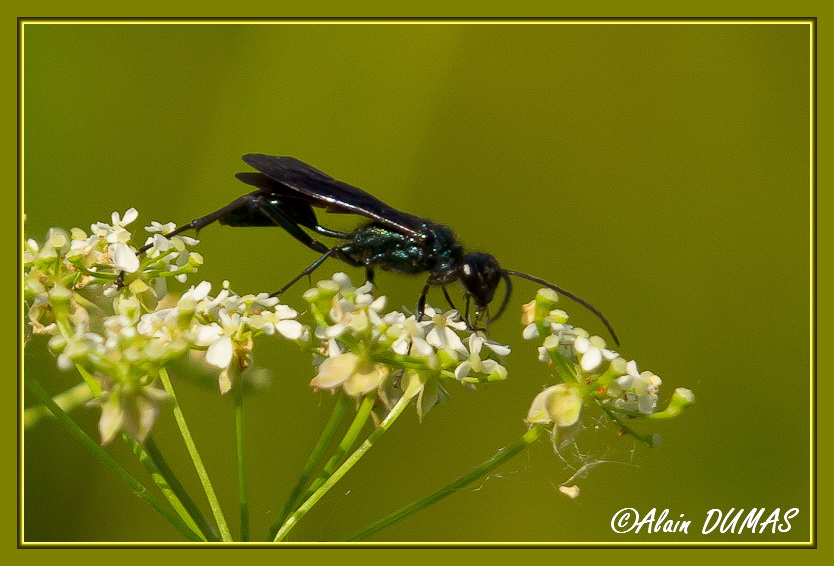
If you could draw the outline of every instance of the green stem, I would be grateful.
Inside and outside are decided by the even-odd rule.
[[[499,466],[513,457],[539,438],[546,429],[544,425],[534,425],[520,440],[513,444],[504,447],[498,450],[495,455],[472,470],[430,495],[414,502],[377,521],[358,533],[347,539],[349,541],[360,541],[380,530],[412,514],[441,500],[491,472]]]
[[[274,542],[281,542],[292,529],[321,498],[340,480],[379,439],[391,426],[410,403],[411,398],[403,395],[379,425],[362,444],[299,508],[285,522],[274,538]]]
[[[101,386],[98,380],[91,374],[80,364],[76,363],[75,366],[77,370],[81,375],[89,389],[94,397],[99,397],[102,393]]]
[[[159,488],[174,510],[187,526],[194,532],[200,534],[200,541],[206,541],[207,540],[194,520],[187,511],[177,495],[171,487],[169,483],[163,476],[159,469],[158,465],[142,444],[126,433],[122,433],[122,438],[131,448],[134,453],[151,476],[154,482]]]
[[[308,497],[314,492],[331,476],[333,472],[343,461],[345,456],[355,443],[370,416],[373,407],[377,398],[377,392],[375,391],[364,398],[354,419],[339,445],[316,479],[304,495]]]
[[[209,502],[223,542],[233,542],[232,536],[222,511],[220,504],[186,422],[166,369],[161,368],[159,375],[166,392],[172,400],[174,415],[180,431]]]
[[[552,362],[555,369],[562,379],[567,383],[580,383],[572,364],[557,350],[548,351],[548,355]]]
[[[235,423],[237,458],[238,486],[240,513],[240,537],[242,542],[249,542],[249,514],[248,495],[245,478],[244,442],[243,421],[243,388],[242,377],[238,371],[234,381],[235,409]]]
[[[25,384],[52,413],[55,417],[68,431],[74,437],[100,461],[130,487],[134,493],[154,508],[158,512],[188,540],[197,542],[203,540],[197,533],[193,531],[178,517],[173,513],[144,486],[117,462],[97,443],[93,440],[56,404],[45,390],[31,376],[25,376]]]
[[[214,542],[220,540],[216,530],[189,495],[167,463],[161,452],[152,437],[148,437],[144,444],[145,453],[152,459],[162,477],[179,500],[187,513],[197,524],[200,532],[207,538],[205,539]]]
[[[638,432],[624,423],[622,421],[614,412],[612,408],[601,402],[598,402],[599,406],[616,425],[624,432],[644,443],[650,447],[654,447],[654,436],[650,434],[643,435]]]
[[[303,469],[296,484],[287,499],[281,511],[271,526],[267,540],[272,540],[287,517],[300,503],[304,488],[311,477],[317,464],[321,458],[324,451],[334,437],[349,404],[350,398],[342,393],[338,397],[330,417],[324,428]]]
[[[87,383],[82,382],[77,384],[71,388],[51,398],[62,411],[68,412],[90,400],[94,397]],[[24,427],[28,429],[40,422],[42,418],[54,416],[53,414],[43,403],[24,410]]]

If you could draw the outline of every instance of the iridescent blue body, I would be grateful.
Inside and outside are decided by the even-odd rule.
[[[421,228],[418,236],[400,233],[375,223],[358,229],[349,235],[347,242],[340,246],[340,251],[356,263],[371,269],[376,268],[408,274],[414,274],[428,272],[437,275],[432,280],[432,284],[446,284],[458,279],[457,271],[464,257],[463,247],[457,242],[451,230],[445,226],[427,222]]]

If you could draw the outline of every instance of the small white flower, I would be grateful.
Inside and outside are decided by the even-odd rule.
[[[211,364],[219,368],[227,368],[233,359],[234,347],[231,337],[227,336],[221,336],[210,344],[206,352],[206,361]]]
[[[607,388],[606,393],[613,398],[612,402],[618,407],[647,414],[653,413],[656,408],[659,390],[662,380],[656,375],[649,371],[638,372],[636,361],[629,361],[627,365],[627,373],[613,381]]]
[[[111,220],[114,227],[122,227],[126,226],[131,223],[138,218],[138,212],[135,208],[131,208],[126,211],[122,217],[116,212],[111,213]]]
[[[150,226],[146,226],[145,229],[147,232],[152,233],[166,234],[171,232],[176,229],[176,224],[173,222],[163,224],[156,221],[152,221]]]
[[[311,386],[316,389],[329,389],[334,390],[342,386],[346,394],[355,397],[360,397],[379,387],[389,374],[389,370],[384,364],[376,364],[361,358],[353,352],[349,352],[324,359],[320,364],[318,374],[311,382]]]
[[[98,423],[102,444],[108,444],[122,429],[140,442],[144,442],[151,430],[160,413],[160,404],[169,398],[163,390],[153,386],[146,386],[138,388],[124,386],[123,384],[107,380],[104,384],[104,394],[93,402],[101,406],[103,412]]]
[[[354,335],[369,332],[374,335],[378,334],[382,319],[380,312],[385,308],[386,300],[384,296],[374,299],[370,293],[372,286],[367,284],[355,290],[346,275],[338,272],[328,287],[327,282],[320,282],[315,289],[316,293],[305,293],[305,297],[312,301],[317,301],[321,296],[322,290],[336,285],[338,291],[333,296],[327,318],[332,322],[322,331],[327,338],[339,337],[347,331]]]
[[[433,346],[441,350],[444,350],[451,354],[459,354],[463,356],[467,356],[468,352],[460,337],[454,330],[466,330],[466,322],[458,320],[459,314],[456,310],[451,310],[444,313],[437,311],[430,306],[426,306],[425,313],[431,320],[421,323],[430,328],[426,336],[426,341]]]
[[[112,226],[104,223],[97,223],[92,226],[94,233],[111,244],[125,244],[131,239],[131,232],[124,227],[133,222],[138,216],[138,211],[134,208],[129,208],[122,217],[115,211],[111,215]]]
[[[582,336],[578,336],[574,342],[574,348],[580,356],[580,365],[584,371],[592,371],[599,367],[603,360],[610,361],[618,357],[617,353],[605,348],[605,342],[600,336],[592,336],[589,338]]]
[[[415,316],[410,316],[406,317],[402,312],[396,312],[388,313],[383,319],[385,323],[389,325],[387,332],[388,337],[394,338],[391,348],[394,352],[401,355],[405,355],[409,354],[415,339],[419,339],[424,344],[428,345],[424,339],[424,326],[418,323]],[[420,347],[425,351],[421,343]]]
[[[119,269],[129,273],[134,273],[139,269],[140,261],[135,252],[125,243],[114,243],[109,246],[110,254],[114,266]]]
[[[296,311],[285,305],[278,305],[274,311],[264,311],[259,314],[254,314],[249,317],[249,323],[253,328],[261,330],[267,335],[271,335],[277,332],[286,338],[292,340],[298,340],[302,335],[304,328],[302,324],[293,318],[297,315]]]
[[[478,333],[472,333],[469,338],[469,357],[457,367],[454,372],[456,379],[461,380],[469,376],[472,372],[482,374],[494,379],[505,379],[507,375],[507,371],[505,367],[495,360],[489,359],[481,359],[480,353],[484,345],[495,352],[500,355],[507,355],[510,351],[509,347],[487,339]]]

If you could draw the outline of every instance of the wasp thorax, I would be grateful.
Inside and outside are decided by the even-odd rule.
[[[483,253],[470,253],[465,256],[460,268],[460,280],[465,289],[474,299],[475,305],[482,308],[487,306],[492,300],[496,289],[502,277],[500,265],[492,255]]]

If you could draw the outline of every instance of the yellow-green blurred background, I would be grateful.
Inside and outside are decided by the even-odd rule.
[[[693,388],[698,404],[678,420],[656,426],[664,441],[656,450],[589,428],[581,437],[590,456],[618,461],[592,469],[577,500],[566,499],[555,488],[572,474],[544,441],[486,479],[376,536],[375,541],[803,541],[809,537],[809,26],[805,24],[524,24],[508,25],[416,24],[54,25],[29,23],[24,27],[24,235],[42,240],[49,226],[83,227],[135,206],[145,224],[152,220],[185,222],[221,207],[247,190],[232,174],[247,169],[239,157],[248,152],[295,156],[400,208],[451,225],[468,247],[493,253],[505,267],[541,276],[594,302],[620,333],[623,355],[663,377],[662,406],[676,386]],[[292,534],[291,540],[336,540],[461,475],[522,434],[528,403],[552,378],[520,335],[519,306],[534,297],[535,285],[519,281],[509,313],[493,330],[493,337],[512,345],[509,380],[471,392],[459,387],[420,424],[410,411]],[[25,433],[25,538],[29,541],[178,541],[180,536],[54,423],[49,421]],[[247,400],[246,427],[253,534],[257,539],[273,520],[330,411],[332,397],[309,390],[313,367],[293,345],[270,340],[256,348],[257,362],[273,370],[272,387]],[[199,234],[206,265],[198,275],[219,285],[226,278],[238,292],[275,291],[316,257],[281,230],[211,227]],[[183,381],[177,390],[231,524],[237,525],[232,403],[210,388]],[[709,509],[800,508],[790,533],[701,535],[698,528]],[[689,535],[615,535],[610,516],[623,507],[666,509],[694,522]],[[55,394],[79,379],[57,371],[43,340],[33,339],[26,348],[25,369]],[[190,491],[203,498],[168,410],[153,434]],[[424,279],[379,274],[378,285],[394,306],[413,305]],[[602,334],[604,329],[586,312],[566,302],[573,321]],[[98,410],[83,408],[73,413],[94,436]],[[117,442],[108,450],[144,479],[128,451]],[[358,283],[364,274],[332,261],[319,274],[347,270]],[[300,308],[303,283],[283,300]]]

